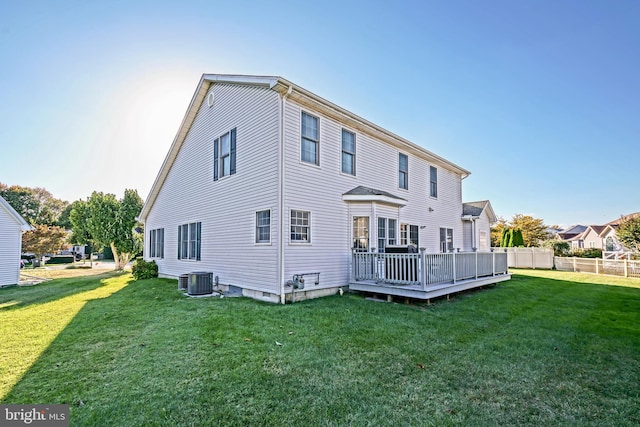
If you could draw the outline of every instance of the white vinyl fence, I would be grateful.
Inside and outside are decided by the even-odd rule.
[[[640,261],[622,260],[615,260],[596,258],[557,257],[555,257],[555,265],[557,270],[567,271],[582,272],[611,275],[636,278],[640,278]]]
[[[550,269],[553,267],[554,255],[552,248],[528,247],[514,247],[502,248],[498,247],[492,249],[496,252],[507,252],[508,267],[513,268],[534,268]]]

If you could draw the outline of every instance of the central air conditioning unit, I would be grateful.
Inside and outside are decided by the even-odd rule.
[[[178,290],[182,290],[186,291],[188,287],[189,275],[187,274],[183,274],[179,276],[178,281]]]
[[[193,272],[188,274],[187,293],[190,295],[200,295],[209,294],[213,293],[213,273],[205,272]]]

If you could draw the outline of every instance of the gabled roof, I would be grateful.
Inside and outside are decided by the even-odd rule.
[[[637,213],[634,213],[622,216],[619,218],[615,220],[611,221],[604,225],[618,226],[622,221],[629,219],[634,218],[635,218],[640,216],[640,212],[635,212]]]
[[[0,197],[0,209],[4,208],[9,214],[20,226],[22,231],[28,231],[34,229],[22,217],[1,195]]]
[[[363,186],[358,186],[343,194],[343,201],[358,201],[369,202],[373,201],[385,203],[400,206],[404,206],[406,201],[405,199],[396,196],[388,192]]]
[[[489,200],[482,201],[468,202],[463,203],[463,208],[462,217],[478,217],[484,212],[486,212],[490,223],[494,223],[497,221],[497,217],[494,212],[491,205]]]
[[[381,140],[412,154],[425,159],[429,162],[454,172],[466,179],[470,172],[439,156],[403,138],[348,111],[281,77],[271,76],[203,74],[172,144],[151,189],[140,214],[140,219],[145,220],[175,160],[211,85],[216,83],[260,86],[274,90],[282,96],[287,95],[289,99],[347,125],[352,128]]]

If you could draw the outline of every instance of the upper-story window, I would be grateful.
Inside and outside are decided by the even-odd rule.
[[[306,113],[302,111],[301,128],[301,161],[309,163],[319,165],[319,118]]]
[[[355,164],[356,154],[356,138],[355,134],[344,129],[342,129],[342,172],[346,174],[355,175],[356,173]]]
[[[214,181],[215,181],[222,177],[234,174],[236,173],[236,127],[230,131],[215,139],[214,142]]]
[[[399,168],[398,166],[399,174],[399,178],[398,176],[399,182],[399,188],[404,189],[408,189],[408,155],[400,153],[399,156]]]
[[[430,197],[438,198],[437,197],[438,192],[437,189],[437,168],[433,166],[430,166]]]

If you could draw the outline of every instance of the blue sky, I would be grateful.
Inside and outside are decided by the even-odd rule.
[[[549,224],[600,224],[640,209],[638,174],[640,144],[640,2],[635,0],[597,1],[348,1],[302,2],[214,1],[58,1],[1,2],[0,14],[0,183],[47,187],[56,197],[71,201],[89,196],[94,190],[122,195],[125,188],[136,188],[144,199],[147,195],[178,128],[202,73],[279,75],[473,172],[463,183],[464,201],[490,199],[497,214],[509,220],[516,213],[531,214]]]

